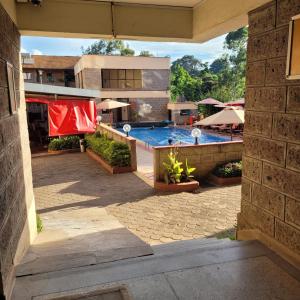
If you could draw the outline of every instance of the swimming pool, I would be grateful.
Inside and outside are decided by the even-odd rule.
[[[152,146],[164,146],[169,144],[167,139],[171,138],[173,141],[173,143],[193,144],[195,140],[191,135],[191,130],[182,128],[164,127],[156,127],[152,129],[148,127],[142,127],[140,128],[132,128],[129,135],[137,139],[145,142]],[[230,137],[225,137],[207,133],[202,130],[202,133],[199,140],[199,144],[204,144],[209,143],[230,141]],[[123,128],[118,128],[118,131],[124,133]]]

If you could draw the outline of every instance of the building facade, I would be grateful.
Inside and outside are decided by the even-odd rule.
[[[24,52],[21,57],[22,60],[23,74],[24,81],[30,83],[39,83],[47,85],[63,86],[68,87],[75,87],[74,65],[81,57],[73,56],[57,56],[35,55],[31,55]]]
[[[169,101],[170,69],[170,58],[149,57],[113,56],[85,55],[75,64],[75,73],[76,87],[80,88],[100,90],[101,98],[100,102],[105,99],[112,99],[130,104],[129,106],[114,110],[113,117],[113,122],[152,122],[168,120],[168,112],[167,105]],[[108,121],[111,117],[108,111],[103,111],[98,113],[102,115],[104,121]]]

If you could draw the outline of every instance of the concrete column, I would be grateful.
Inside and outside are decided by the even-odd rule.
[[[1,5],[0,6],[0,119],[0,298],[9,299],[14,281],[14,267],[17,261],[24,253],[35,237],[36,229],[36,221],[31,172],[31,161],[25,108],[26,108],[23,89],[19,49],[20,51],[20,35],[15,25]],[[13,75],[8,76],[7,67],[11,68]]]
[[[241,212],[238,218],[238,239],[258,238],[280,253],[292,262],[300,263],[300,107],[300,80],[287,80],[285,75],[287,54],[289,23],[291,17],[300,13],[300,2],[296,0],[275,0],[249,13],[249,33],[246,84],[246,105],[244,141],[242,199]]]

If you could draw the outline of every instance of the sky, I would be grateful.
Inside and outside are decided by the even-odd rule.
[[[201,44],[193,43],[158,42],[125,41],[125,43],[129,45],[130,48],[134,49],[137,56],[141,50],[147,50],[156,56],[164,57],[165,56],[170,56],[172,61],[185,55],[192,55],[204,62],[210,63],[215,59],[224,53],[223,44],[226,36],[224,35]],[[81,55],[81,46],[85,48],[92,44],[96,40],[90,39],[57,38],[33,37],[24,37],[23,35],[21,42],[22,48],[22,52],[25,52],[38,55],[68,55],[72,56]]]

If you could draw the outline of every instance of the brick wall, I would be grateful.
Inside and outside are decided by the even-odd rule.
[[[243,141],[233,141],[235,142],[213,143],[209,144],[177,146],[179,160],[185,162],[186,157],[190,166],[196,167],[195,176],[200,177],[206,177],[217,165],[234,160],[242,159]],[[163,180],[165,169],[162,163],[167,160],[167,156],[169,152],[172,147],[168,146],[163,147],[153,147],[154,157],[154,178],[157,180]]]
[[[0,114],[0,299],[4,295],[9,296],[12,287],[14,275],[13,271],[16,258],[27,249],[28,244],[31,240],[29,232],[30,225],[27,218],[28,214],[29,206],[35,211],[34,207],[31,174],[31,164],[25,108],[24,94],[22,90],[22,79],[20,75],[19,53],[20,45],[20,37],[17,29],[0,4]],[[14,71],[18,109],[16,113],[11,114],[9,108],[8,84],[6,70],[6,62],[12,63]]]
[[[293,254],[300,255],[300,80],[286,80],[285,75],[288,40],[288,24],[291,17],[300,13],[300,0],[277,0],[249,13],[249,31],[248,52],[245,127],[244,142],[242,198],[241,213],[238,219],[239,236],[243,237],[243,230],[256,229],[276,244]]]

